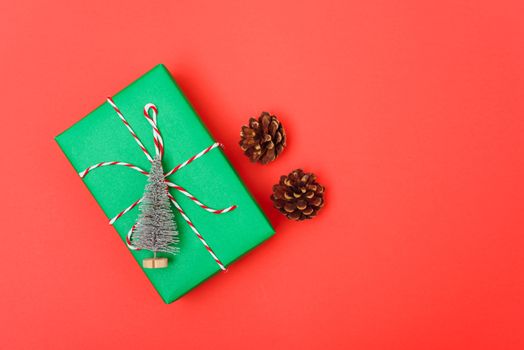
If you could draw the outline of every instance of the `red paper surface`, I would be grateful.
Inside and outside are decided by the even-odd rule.
[[[266,349],[524,349],[523,321],[524,269],[523,179],[524,91],[523,1],[308,1],[304,2],[262,1],[91,1],[87,2],[19,0],[0,4],[0,93],[2,104],[1,166],[2,260],[0,267],[0,347],[8,349]],[[110,226],[52,138],[160,61],[167,65],[216,139],[224,143],[228,157],[269,216],[277,231],[275,237],[234,265],[229,272],[216,277],[171,306],[163,305]],[[269,192],[280,175],[300,166],[315,172],[327,188],[327,205],[316,220],[302,223],[288,222],[270,207]],[[248,163],[237,146],[240,126],[263,109],[279,115],[287,128],[290,146],[275,163],[265,167]]]

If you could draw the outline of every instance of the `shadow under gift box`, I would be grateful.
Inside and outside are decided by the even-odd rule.
[[[217,147],[170,176],[169,180],[183,187],[202,202],[212,208],[223,208],[237,204],[236,210],[218,215],[204,210],[180,192],[170,189],[172,194],[222,263],[227,266],[272,236],[274,231],[263,212],[254,200],[221,150]],[[112,98],[150,154],[155,154],[152,129],[143,113],[144,105],[154,103],[158,109],[157,124],[164,142],[163,168],[166,172],[198,153],[215,142],[165,67],[159,64]],[[74,125],[56,137],[56,141],[77,172],[81,172],[91,165],[108,161],[118,161],[130,163],[148,171],[150,167],[149,161],[110,104],[106,102]],[[222,270],[177,210],[173,207],[181,241],[178,245],[180,252],[176,255],[158,254],[169,259],[168,268],[143,270],[164,301],[171,303],[216,273]],[[106,166],[92,170],[82,179],[108,218],[112,218],[141,197],[148,177],[135,170],[122,166]],[[123,241],[138,217],[137,206],[116,221],[113,225]],[[152,257],[151,251],[130,251],[141,267],[143,259]]]

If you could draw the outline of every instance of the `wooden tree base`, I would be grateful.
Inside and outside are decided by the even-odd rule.
[[[146,268],[166,268],[168,265],[168,259],[166,258],[149,258],[143,260],[143,267]]]

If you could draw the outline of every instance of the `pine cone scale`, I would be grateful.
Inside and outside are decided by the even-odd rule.
[[[307,206],[307,205],[306,201],[301,199],[302,200],[297,201],[297,208],[301,210],[304,210]]]

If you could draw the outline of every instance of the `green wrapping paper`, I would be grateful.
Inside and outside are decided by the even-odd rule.
[[[205,211],[181,193],[172,189],[170,191],[220,260],[227,266],[272,236],[274,231],[267,219],[239,178],[220,148],[216,148],[169,177],[171,181],[183,187],[205,204],[213,208],[224,208],[234,204],[238,206],[234,211],[219,215]],[[154,103],[158,109],[158,126],[162,134],[165,150],[162,164],[166,172],[215,142],[165,67],[158,65],[112,98],[150,154],[155,153],[151,126],[144,117],[143,108],[148,103]],[[80,172],[94,164],[107,161],[117,161],[128,162],[146,170],[150,170],[150,163],[109,103],[104,103],[87,116],[58,136],[56,140],[76,171]],[[166,303],[174,301],[213,275],[221,270],[200,241],[174,207],[173,209],[180,234],[180,253],[174,257],[167,254],[158,254],[169,258],[169,267],[162,269],[143,269],[146,275]],[[109,220],[142,196],[147,177],[137,171],[121,166],[107,166],[92,170],[83,180]],[[126,235],[138,218],[138,206],[116,221],[113,225],[125,244]],[[140,266],[143,259],[152,257],[151,251],[130,251]]]

